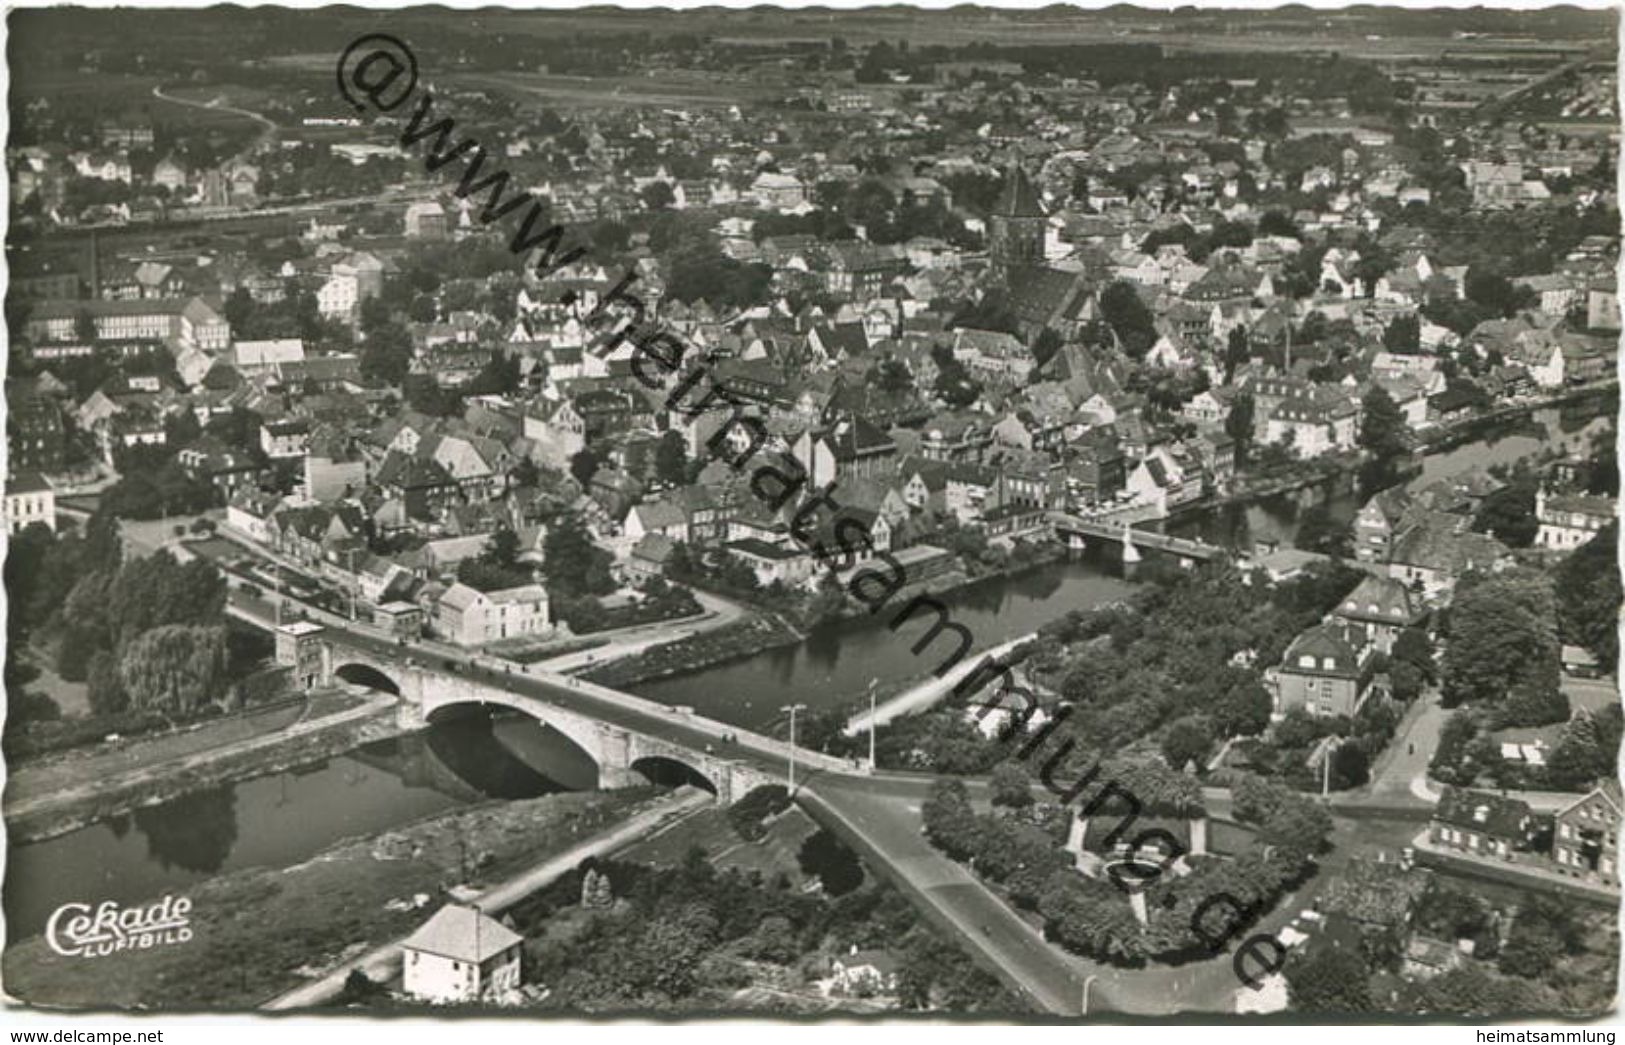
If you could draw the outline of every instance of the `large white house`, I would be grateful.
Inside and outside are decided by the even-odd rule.
[[[472,906],[447,904],[403,943],[403,989],[414,998],[433,1003],[461,1002],[498,998],[518,989],[520,981],[520,951],[523,938]]]
[[[1536,514],[1539,527],[1535,540],[1536,547],[1563,551],[1571,550],[1587,543],[1615,517],[1617,509],[1613,498],[1579,495],[1550,495],[1542,488],[1537,490]]]
[[[545,634],[551,628],[549,598],[542,586],[532,584],[484,592],[458,582],[445,591],[435,606],[435,626],[441,636],[460,645],[475,646],[517,637]]]

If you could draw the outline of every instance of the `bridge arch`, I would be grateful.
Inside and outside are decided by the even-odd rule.
[[[369,663],[358,661],[352,661],[341,664],[333,670],[334,676],[343,681],[390,693],[399,696],[403,695],[401,685],[392,675]]]
[[[652,785],[677,787],[686,785],[698,787],[716,796],[719,792],[718,784],[711,777],[688,761],[669,754],[653,754],[635,758],[628,768]]]
[[[490,703],[467,701],[443,704],[424,718],[430,728],[421,734],[426,750],[451,773],[491,798],[521,799],[558,791],[592,790],[604,785],[604,772],[597,752],[584,748],[579,741],[536,717]]]

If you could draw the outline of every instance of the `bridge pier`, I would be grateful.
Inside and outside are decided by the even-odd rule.
[[[628,767],[615,767],[600,763],[598,767],[597,789],[602,790],[622,790],[642,786],[648,782],[640,774]]]
[[[427,717],[420,704],[402,699],[397,702],[396,709],[396,720],[398,728],[411,732],[416,732],[426,728],[428,724]]]

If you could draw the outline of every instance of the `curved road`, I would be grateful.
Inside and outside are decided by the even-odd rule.
[[[242,116],[261,124],[262,130],[260,140],[264,140],[277,129],[277,125],[262,114],[213,101],[205,103],[165,94],[160,86],[155,85],[152,89],[152,95],[156,98],[171,103],[212,112],[223,112]]]

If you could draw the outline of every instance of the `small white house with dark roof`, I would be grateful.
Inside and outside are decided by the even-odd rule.
[[[523,938],[471,905],[447,904],[403,943],[403,989],[414,998],[434,1003],[463,1002],[498,998],[517,989],[520,983],[520,950]]]

